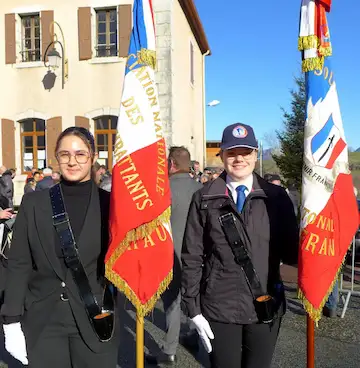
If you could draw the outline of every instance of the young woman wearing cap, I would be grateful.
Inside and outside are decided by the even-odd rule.
[[[192,320],[206,349],[210,354],[211,368],[270,368],[282,316],[285,311],[285,296],[279,268],[280,262],[292,264],[297,263],[298,245],[298,227],[292,204],[284,189],[268,183],[254,172],[257,156],[257,143],[252,127],[242,124],[234,124],[224,129],[220,154],[225,170],[217,179],[204,185],[193,197],[188,216],[182,251],[183,275],[182,279],[183,303],[188,315]]]
[[[65,130],[58,138],[55,151],[62,178],[59,185],[43,191],[25,194],[17,216],[8,262],[7,279],[4,302],[1,312],[4,321],[5,347],[11,355],[23,363],[35,368],[49,368],[94,367],[112,368],[116,367],[118,342],[116,331],[106,341],[102,341],[95,332],[93,319],[90,319],[89,304],[93,307],[92,300],[101,302],[103,291],[104,256],[108,245],[108,225],[109,193],[98,188],[91,178],[92,166],[97,157],[93,137],[85,128],[72,127]],[[59,200],[54,189],[61,192],[73,235],[71,243],[78,252],[77,259],[72,258],[64,249],[63,242],[57,231],[64,231],[64,227],[55,229],[54,222],[59,226],[67,226],[66,220],[60,223],[58,215],[53,217],[54,200]],[[70,260],[81,262],[85,273],[74,274]],[[95,319],[112,315],[110,310],[107,314],[96,315]],[[86,273],[87,280],[79,282],[78,278]],[[83,286],[87,281],[90,288],[90,292]]]

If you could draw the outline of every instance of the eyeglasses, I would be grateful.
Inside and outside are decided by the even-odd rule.
[[[74,154],[69,153],[71,152],[65,151],[61,151],[56,154],[57,161],[58,159],[59,164],[67,164],[71,161],[71,157],[75,157],[76,162],[79,164],[83,164],[87,163],[90,157],[90,156],[89,152],[83,151],[78,151]]]

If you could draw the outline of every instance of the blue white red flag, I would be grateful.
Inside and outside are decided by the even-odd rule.
[[[317,322],[321,317],[323,307],[336,281],[348,249],[358,226],[358,211],[352,179],[348,164],[348,152],[337,93],[335,76],[331,63],[331,52],[330,35],[326,18],[326,10],[330,10],[331,1],[322,0],[302,0],[299,46],[303,53],[303,69],[306,73],[306,119],[304,136],[304,159],[302,185],[301,229],[301,244],[299,252],[299,294],[309,315]]]
[[[138,314],[142,316],[151,311],[160,295],[168,286],[172,278],[173,256],[173,247],[170,226],[170,195],[165,142],[160,114],[160,107],[155,79],[156,60],[154,19],[151,0],[135,0],[133,10],[133,25],[126,68],[118,122],[114,154],[116,163],[113,169],[110,214],[110,230],[111,240],[106,259],[106,277],[114,283],[131,301],[137,309]]]

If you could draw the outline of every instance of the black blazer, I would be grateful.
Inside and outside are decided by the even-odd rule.
[[[88,319],[85,308],[80,298],[78,290],[68,269],[62,266],[56,252],[58,236],[52,223],[52,214],[49,189],[24,195],[15,224],[11,248],[9,255],[6,286],[4,303],[1,310],[1,314],[6,317],[21,316],[21,321],[28,347],[34,346],[41,332],[51,317],[62,292],[66,289],[71,307],[81,334],[88,346],[95,352],[104,352],[116,341],[116,337],[112,339],[112,343],[100,343],[96,336]],[[94,182],[92,189],[91,197],[83,227],[77,243],[80,256],[94,293],[100,304],[102,299],[102,293],[101,276],[104,271],[104,259],[108,245],[108,224],[110,193],[97,188]]]

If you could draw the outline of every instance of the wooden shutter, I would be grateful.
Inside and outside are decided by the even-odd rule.
[[[54,20],[54,12],[50,10],[51,11],[43,11],[40,13],[41,31],[42,56],[42,60],[44,60],[45,51],[49,45],[53,40],[53,39],[50,32],[50,28],[51,24]]]
[[[8,64],[12,64],[16,63],[16,25],[15,14],[5,14],[5,63]]]
[[[15,128],[14,121],[6,119],[1,119],[2,149],[2,164],[8,168],[8,169],[12,168],[16,168],[15,149]]]
[[[90,124],[89,119],[85,117],[80,116],[76,116],[75,119],[75,126],[80,127],[81,127],[85,128],[89,130]]]
[[[55,118],[51,118],[46,121],[46,150],[47,166],[50,166],[57,171],[58,167],[57,161],[55,155],[55,150],[56,142],[58,137],[62,131],[62,118],[60,117],[53,117]]]
[[[132,7],[129,3],[125,5],[120,5],[118,8],[118,27],[119,31],[118,42],[118,53],[119,57],[128,57],[128,52],[132,27]]]
[[[87,60],[92,58],[92,53],[91,30],[91,7],[82,7],[78,9],[78,28],[79,50],[79,60]]]

